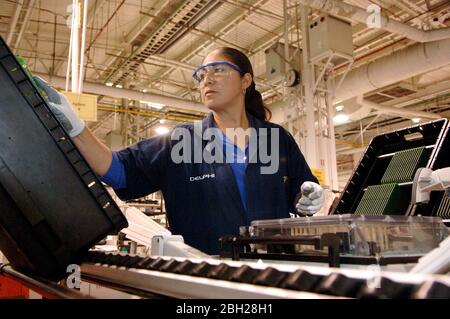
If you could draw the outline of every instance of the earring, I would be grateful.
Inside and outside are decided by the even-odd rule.
[[[247,90],[248,89],[243,89],[243,94],[245,95]]]

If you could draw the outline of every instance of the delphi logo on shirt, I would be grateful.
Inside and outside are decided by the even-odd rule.
[[[196,181],[200,181],[205,179],[214,178],[215,178],[215,174],[205,174],[203,175],[195,176],[191,176],[190,178],[190,182]]]

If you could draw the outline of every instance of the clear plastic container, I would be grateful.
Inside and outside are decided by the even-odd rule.
[[[449,231],[443,223],[441,218],[437,217],[407,216],[369,216],[345,214],[345,215],[318,216],[312,217],[253,221],[249,229],[249,236],[302,236],[321,235],[325,233],[331,233],[338,234],[347,241],[349,245],[343,245],[341,255],[362,256],[378,256],[382,257],[393,256],[405,256],[422,255],[437,247],[439,243],[449,235]],[[308,245],[296,245],[296,252],[302,252],[313,248]]]

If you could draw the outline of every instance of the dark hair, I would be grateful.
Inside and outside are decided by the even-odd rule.
[[[271,112],[264,104],[262,98],[261,93],[256,89],[254,79],[248,88],[247,88],[245,96],[245,107],[247,112],[259,119],[263,121],[268,121],[272,116]],[[213,50],[225,56],[233,63],[239,67],[242,71],[241,77],[242,76],[247,73],[251,74],[252,78],[254,78],[253,69],[251,63],[246,55],[240,51],[236,49],[228,47],[222,47],[215,50]]]

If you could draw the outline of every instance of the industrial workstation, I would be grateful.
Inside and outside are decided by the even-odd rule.
[[[450,298],[450,2],[446,0],[413,0],[381,1],[357,0],[117,0],[0,0],[0,298],[46,299],[53,298],[189,299],[193,298],[304,299],[356,298],[421,299]]]

